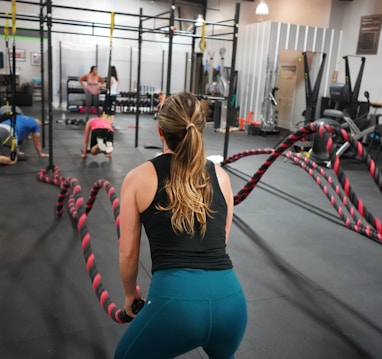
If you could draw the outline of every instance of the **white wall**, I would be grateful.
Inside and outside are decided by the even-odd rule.
[[[240,25],[250,24],[255,22],[266,21],[280,22],[293,24],[314,26],[319,27],[328,27],[329,25],[332,1],[338,1],[335,0],[265,0],[269,8],[270,15],[256,15],[255,11],[259,1],[243,1],[221,0],[208,0],[208,6],[207,19],[211,21],[217,21],[225,19],[233,18],[235,4],[239,1],[241,10],[240,15]]]
[[[330,30],[321,28],[272,22],[263,22],[241,26],[241,36],[238,42],[238,59],[237,68],[240,74],[238,88],[238,104],[240,108],[240,117],[246,117],[249,111],[254,112],[254,119],[261,120],[262,103],[264,98],[273,87],[277,86],[277,79],[280,63],[279,59],[281,51],[288,50],[298,53],[307,52],[313,52],[317,54],[326,53],[326,67],[323,73],[319,94],[325,96],[326,92],[338,54],[338,49],[341,36],[341,30]],[[292,119],[288,123],[280,117],[279,126],[285,128],[294,129],[295,124],[303,120],[302,114],[306,106],[303,67],[297,65],[296,88],[290,115]],[[313,89],[321,59],[309,69]],[[270,72],[272,76],[271,83],[268,84]],[[316,107],[319,109],[320,101]],[[263,92],[268,87],[267,93]]]
[[[16,74],[19,75],[20,80],[20,84],[27,82],[31,82],[35,76],[41,78],[40,71],[41,71],[39,66],[31,66],[31,54],[36,52],[40,53],[40,39],[36,38],[16,38],[15,43],[16,49],[20,49],[25,50],[25,60],[20,61],[16,59]],[[4,40],[0,41],[0,51],[4,53],[4,68],[0,70],[0,74],[9,74],[9,63],[8,58],[6,55],[6,45]],[[12,53],[13,45],[13,39],[9,39],[9,43],[8,47]],[[11,60],[11,69],[13,65]]]
[[[355,55],[357,46],[359,33],[361,16],[382,14],[382,1],[378,0],[355,0],[345,4],[336,4],[336,6],[343,5],[340,8],[343,18],[342,22],[343,28],[343,32],[342,45],[340,51],[341,56],[350,55]],[[379,40],[378,53],[375,55],[363,55],[366,59],[364,72],[360,92],[359,100],[365,100],[362,93],[367,90],[370,94],[370,101],[382,102],[382,75],[380,70],[382,62],[382,33]],[[354,84],[359,69],[360,63],[359,59],[353,58],[350,64],[352,83]],[[342,61],[337,67],[339,72],[338,79],[339,82],[344,82],[344,65]]]
[[[249,38],[243,26],[256,22],[271,21],[332,29],[343,30],[340,45],[337,50],[337,63],[329,71],[338,71],[338,82],[344,82],[344,63],[341,56],[350,55],[356,55],[356,51],[361,17],[365,15],[382,14],[382,0],[356,0],[350,1],[328,0],[265,0],[269,7],[270,15],[259,17],[254,13],[258,2],[241,2],[239,39],[243,41],[243,35],[248,45],[248,51],[242,52],[237,60],[237,66],[253,66],[256,60],[253,55],[257,47],[261,53],[262,43],[256,44],[254,38]],[[382,34],[379,41],[379,50],[377,55],[365,55],[366,61],[360,92],[359,100],[365,100],[362,93],[366,90],[370,92],[371,101],[382,102],[382,80],[380,74],[380,69],[382,61]],[[208,4],[209,8],[207,18],[216,21],[233,16],[235,2],[228,0],[210,0]],[[354,85],[360,66],[360,59],[351,57],[349,59],[352,84]],[[329,82],[321,84],[324,96],[328,96]],[[242,78],[239,73],[239,81],[248,81],[248,77]],[[245,103],[253,102],[253,97],[247,99]],[[250,59],[241,58],[247,53]],[[240,113],[245,117],[247,113]]]

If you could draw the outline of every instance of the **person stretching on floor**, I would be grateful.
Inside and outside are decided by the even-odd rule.
[[[86,123],[85,130],[83,147],[81,157],[86,159],[88,151],[89,138],[90,136],[90,147],[89,152],[93,155],[97,155],[104,152],[106,157],[110,158],[112,157],[114,134],[114,129],[106,117],[97,117],[90,120]]]
[[[13,143],[13,139],[11,135],[11,129],[9,125],[0,124],[0,164],[11,165],[17,164],[17,145]],[[11,154],[14,150],[15,152],[15,156],[12,160],[11,155]],[[12,148],[14,145],[16,148]]]
[[[33,144],[36,151],[39,157],[45,158],[49,157],[49,154],[43,153],[40,141],[40,136],[41,122],[39,119],[21,114],[17,114],[16,116],[15,129],[14,127],[18,147],[22,144],[25,139],[27,139],[30,134],[32,135]],[[2,131],[4,136],[5,131],[8,131],[11,135],[11,120],[9,119],[1,123],[3,128]],[[17,158],[21,159],[25,154],[18,149],[17,154]],[[3,158],[1,163],[9,164],[14,164],[12,160],[8,163]],[[5,154],[5,156],[10,156],[10,154]]]
[[[180,93],[167,98],[159,112],[158,123],[158,132],[163,145],[163,154],[144,163],[129,172],[122,183],[120,201],[120,238],[119,253],[120,273],[125,295],[124,311],[134,319],[128,326],[115,351],[115,359],[135,359],[174,358],[201,346],[210,358],[232,359],[243,338],[247,321],[247,310],[245,297],[240,283],[233,269],[233,265],[226,249],[233,216],[233,195],[229,176],[221,167],[206,159],[202,135],[206,121],[201,104],[191,93]],[[136,287],[139,264],[139,258],[142,224],[146,232],[150,247],[153,274],[147,299],[141,311],[135,315],[132,307],[134,302],[142,298]]]

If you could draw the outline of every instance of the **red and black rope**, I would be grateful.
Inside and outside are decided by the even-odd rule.
[[[245,185],[234,197],[234,205],[240,204],[252,191],[266,171],[275,161],[278,157],[283,156],[293,159],[296,162],[312,176],[324,192],[347,227],[376,241],[382,242],[382,227],[380,219],[374,216],[368,210],[361,199],[357,197],[350,184],[349,180],[345,175],[336,152],[331,135],[341,136],[343,140],[349,142],[350,146],[355,149],[359,158],[366,163],[371,176],[377,185],[380,191],[382,191],[382,179],[381,174],[374,161],[366,151],[361,143],[353,138],[343,129],[337,126],[323,125],[318,125],[311,123],[291,134],[281,143],[274,149],[264,149],[248,150],[229,157],[222,162],[223,166],[244,157],[253,155],[264,154],[270,155]],[[335,185],[333,179],[326,175],[322,167],[310,160],[306,160],[302,161],[292,153],[286,150],[295,143],[314,132],[318,132],[320,136],[324,138],[329,156],[334,172],[338,179],[339,184]],[[336,203],[335,197],[329,194],[327,186],[321,184],[322,179],[326,179],[349,212],[350,218],[343,213],[343,208]],[[321,177],[317,176],[313,170],[319,171]],[[361,218],[365,219],[368,224],[364,225]]]
[[[362,220],[362,216],[360,214],[348,199],[345,193],[342,189],[326,172],[322,167],[317,165],[317,164],[306,157],[299,154],[295,154],[289,151],[284,155],[289,159],[290,159],[297,164],[309,174],[318,186],[319,186],[326,196],[347,228],[351,229],[378,242],[382,242],[382,236],[369,224]],[[348,212],[348,217],[346,214],[343,207],[338,203],[336,196],[340,199]],[[335,195],[329,191],[328,187],[323,180],[324,178],[332,188]],[[314,173],[316,169],[317,173]]]
[[[87,217],[93,206],[97,196],[101,188],[105,190],[111,203],[115,220],[115,224],[119,241],[119,200],[114,189],[108,181],[104,180],[99,180],[95,182],[92,188],[87,202],[85,203],[81,187],[77,179],[73,178],[65,178],[60,175],[59,169],[56,165],[52,171],[52,177],[49,176],[48,170],[44,169],[38,172],[37,177],[41,181],[59,186],[60,190],[56,204],[56,216],[61,217],[63,213],[64,201],[68,197],[68,209],[71,217],[76,223],[81,239],[81,245],[88,273],[92,282],[93,289],[97,296],[100,303],[110,318],[119,323],[125,323],[130,322],[133,318],[127,315],[124,310],[118,309],[116,305],[111,299],[108,292],[103,285],[102,278],[96,267],[95,257],[91,245],[91,238],[87,224]],[[143,301],[136,301],[133,311],[137,313],[143,305]]]
[[[244,187],[235,195],[234,200],[234,204],[236,205],[242,202],[250,193],[255,187],[265,173],[268,169],[275,161],[278,157],[282,155],[285,151],[287,149],[296,142],[300,140],[310,134],[314,132],[310,127],[306,126],[291,134],[281,143],[276,147],[278,148],[271,150],[267,149],[263,152],[270,155],[250,179]],[[234,155],[225,159],[222,163],[223,167],[226,164],[233,162],[243,157],[250,155],[250,151],[246,151],[238,155]]]
[[[342,169],[331,135],[335,134],[342,137],[356,151],[359,158],[365,162],[369,169],[370,174],[381,192],[382,190],[382,180],[380,172],[375,163],[359,141],[354,140],[344,129],[327,125],[318,126],[314,123],[310,123],[290,135],[274,149],[260,149],[243,151],[227,158],[222,162],[223,166],[248,156],[263,154],[270,155],[241,190],[234,197],[234,204],[238,205],[250,194],[265,173],[278,157],[283,156],[293,161],[308,173],[320,187],[344,223],[346,227],[370,238],[380,243],[382,242],[382,227],[380,219],[374,216],[368,210],[361,199],[357,197]],[[100,303],[110,318],[119,323],[126,323],[132,320],[123,310],[117,308],[116,304],[112,301],[102,282],[102,278],[96,267],[95,257],[90,244],[90,235],[87,225],[87,217],[93,207],[99,191],[103,188],[108,195],[113,211],[118,240],[120,236],[119,225],[119,200],[114,189],[108,181],[99,180],[94,183],[86,204],[82,194],[82,189],[76,178],[62,178],[58,167],[54,166],[50,177],[47,169],[40,170],[36,176],[41,181],[59,186],[60,190],[56,204],[56,216],[62,217],[65,199],[68,198],[68,209],[71,217],[76,223],[81,239],[81,245],[87,269],[93,285],[93,289],[97,296]],[[325,139],[327,149],[334,173],[338,179],[338,184],[325,171],[321,166],[307,158],[287,150],[291,145],[316,132]],[[133,312],[138,312],[143,305],[144,301],[138,301],[133,308]],[[335,195],[329,191],[328,186],[322,181],[324,180],[331,186]],[[343,206],[337,204],[337,197],[341,202]],[[344,211],[345,207],[349,215],[347,216]]]

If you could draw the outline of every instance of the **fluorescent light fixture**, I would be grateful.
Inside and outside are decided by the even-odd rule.
[[[269,9],[267,4],[262,0],[259,1],[261,2],[257,5],[256,10],[256,14],[259,15],[268,15],[269,13]]]
[[[205,22],[202,14],[198,14],[198,16],[196,20],[195,26],[198,27],[203,26],[204,22]]]

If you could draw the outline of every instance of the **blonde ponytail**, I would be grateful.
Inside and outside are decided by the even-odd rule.
[[[202,236],[206,233],[207,217],[212,217],[210,206],[212,199],[212,188],[209,175],[206,169],[206,159],[202,133],[205,126],[205,117],[200,102],[191,94],[186,92],[170,96],[164,104],[159,114],[159,125],[163,132],[164,137],[169,148],[174,151],[169,176],[165,184],[165,189],[169,199],[169,203],[167,207],[157,206],[157,210],[172,211],[171,221],[173,229],[176,233],[184,232],[191,235],[195,235],[195,229],[199,230]]]

